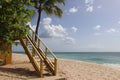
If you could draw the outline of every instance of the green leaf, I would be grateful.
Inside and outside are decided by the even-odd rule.
[[[10,2],[13,0],[4,0],[9,3]]]
[[[1,8],[2,8],[1,4],[0,7]]]

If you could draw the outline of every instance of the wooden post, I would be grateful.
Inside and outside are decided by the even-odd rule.
[[[32,30],[32,39],[34,42],[35,38],[35,34]]]
[[[2,43],[2,47],[1,45],[2,49],[0,52],[1,52],[0,55],[0,59],[4,60],[5,62],[5,64],[12,64],[12,46],[10,45],[6,45],[3,41]],[[3,50],[4,49],[6,50]],[[8,52],[10,53],[7,53]]]
[[[40,39],[38,39],[38,49],[40,46]]]
[[[57,75],[57,67],[58,63],[57,65],[57,60],[58,59],[54,58],[54,63],[55,61],[54,68],[54,75]]]
[[[43,62],[44,61],[40,60],[40,77],[43,77]]]
[[[45,58],[47,58],[47,52],[48,50],[46,46],[45,51]]]

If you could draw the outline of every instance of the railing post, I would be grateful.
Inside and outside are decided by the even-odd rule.
[[[34,42],[35,34],[32,30],[32,39]]]
[[[40,39],[38,39],[38,49],[40,46]]]
[[[43,62],[41,58],[40,63],[40,77],[43,77]]]
[[[47,58],[47,52],[48,50],[46,46],[45,51],[45,58]]]
[[[32,46],[32,56],[35,56],[35,50]]]
[[[54,64],[55,62],[54,67],[54,75],[57,75],[57,58],[54,58]]]

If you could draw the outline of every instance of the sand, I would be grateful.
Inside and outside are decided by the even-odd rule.
[[[31,64],[27,56],[22,54],[13,54],[13,63],[8,65],[0,66],[0,80],[120,80],[120,69],[116,68],[113,68],[106,66],[94,63],[84,62],[80,61],[68,60],[61,60],[61,58],[58,62],[58,71],[57,76],[45,75],[44,74],[44,78],[39,78],[39,77]]]

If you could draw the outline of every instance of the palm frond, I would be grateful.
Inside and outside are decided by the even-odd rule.
[[[63,12],[59,7],[55,6],[50,6],[52,7],[44,7],[44,10],[47,15],[54,15],[58,17],[62,17]]]

